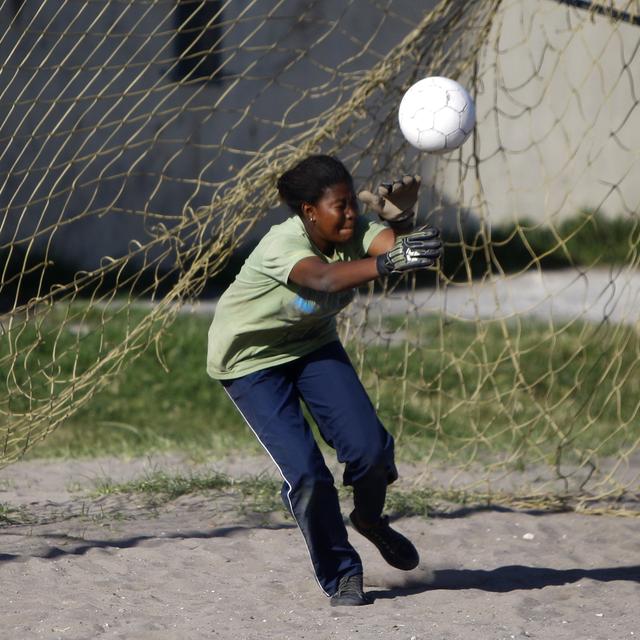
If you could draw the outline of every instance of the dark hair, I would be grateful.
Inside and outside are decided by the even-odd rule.
[[[326,155],[311,155],[306,158],[281,175],[277,182],[277,188],[281,198],[293,212],[301,215],[303,203],[315,204],[322,196],[325,190],[334,185],[341,183],[353,184],[352,176],[343,164],[334,157]]]

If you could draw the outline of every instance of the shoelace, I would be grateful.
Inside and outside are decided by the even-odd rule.
[[[352,594],[358,596],[362,596],[362,589],[359,581],[357,576],[350,576],[340,583],[339,590],[340,595]]]

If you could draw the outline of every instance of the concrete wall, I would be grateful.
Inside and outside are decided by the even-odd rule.
[[[145,243],[148,227],[158,222],[170,225],[187,206],[206,205],[228,177],[262,147],[313,125],[309,121],[348,94],[350,76],[368,69],[410,30],[430,3],[393,0],[388,11],[374,10],[368,0],[349,2],[299,0],[224,2],[220,29],[224,32],[219,53],[223,63],[217,82],[175,83],[175,1],[98,2],[46,0],[21,4],[4,3],[0,12],[1,49],[0,90],[0,204],[3,212],[0,245],[37,235],[33,244],[22,243],[32,254],[45,251],[55,260],[90,270],[98,266],[103,255],[125,255],[132,238]],[[61,222],[65,225],[52,235],[49,228]]]
[[[490,38],[479,57],[478,138],[479,174],[483,192],[478,191],[471,141],[464,146],[463,158],[470,163],[467,175],[461,179],[459,164],[426,162],[425,173],[435,180],[442,194],[495,224],[521,220],[554,221],[574,215],[582,208],[598,209],[608,216],[637,214],[640,203],[639,157],[640,138],[640,27],[596,15],[552,1],[504,0]],[[613,7],[629,10],[629,2],[617,1]]]

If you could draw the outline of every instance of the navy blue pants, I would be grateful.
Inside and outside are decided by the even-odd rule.
[[[324,440],[336,450],[338,460],[345,464],[343,483],[354,487],[354,506],[362,521],[375,523],[381,515],[386,495],[386,486],[397,478],[393,439],[383,426],[342,345],[338,342],[333,342],[299,359],[234,379],[222,381],[223,386],[251,428],[276,464],[284,480],[282,495],[284,503],[295,519],[304,537],[318,582],[328,596],[336,592],[341,577],[363,572],[360,557],[348,541],[334,482],[302,411],[301,400],[305,404],[316,423]]]

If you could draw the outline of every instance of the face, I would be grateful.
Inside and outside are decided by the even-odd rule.
[[[315,244],[322,250],[330,249],[334,245],[347,242],[353,237],[358,211],[358,204],[352,185],[347,183],[340,183],[327,188],[320,199],[313,205],[307,204],[303,205],[303,216],[306,228]]]

